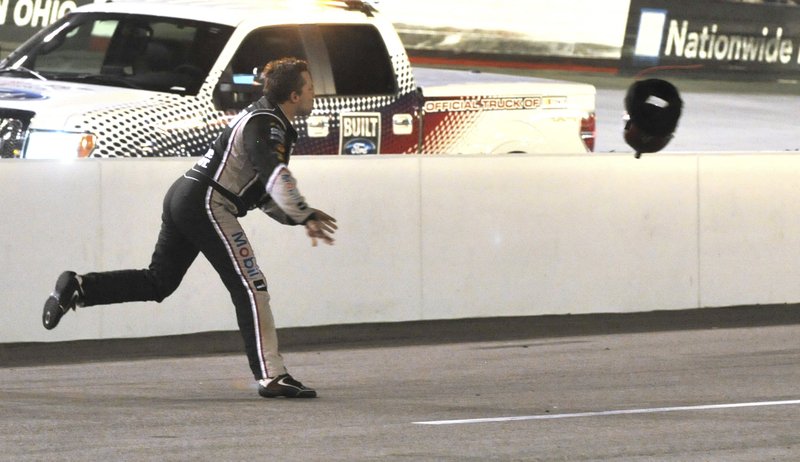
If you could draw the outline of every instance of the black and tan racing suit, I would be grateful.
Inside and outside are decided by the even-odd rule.
[[[257,263],[253,249],[237,218],[258,207],[282,224],[302,224],[314,217],[314,210],[308,207],[296,187],[296,182],[287,168],[297,133],[279,107],[262,98],[239,114],[215,141],[206,155],[172,185],[164,198],[161,231],[148,269],[91,273],[82,275],[83,305],[87,306],[132,301],[161,301],[175,290],[198,253],[202,253],[216,270],[231,295],[250,365],[256,380],[271,378],[287,373],[278,349],[276,333],[270,306],[266,280]]]

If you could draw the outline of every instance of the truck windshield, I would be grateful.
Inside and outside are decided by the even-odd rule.
[[[197,94],[211,67],[232,33],[233,27],[202,22],[142,15],[91,13],[74,13],[39,32],[7,57],[0,65],[1,71],[14,73],[21,77],[82,82],[183,94]]]

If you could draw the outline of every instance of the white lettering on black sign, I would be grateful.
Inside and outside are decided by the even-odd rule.
[[[11,25],[20,27],[43,28],[55,22],[79,6],[94,3],[106,3],[106,0],[0,0],[0,25]]]
[[[343,113],[340,117],[340,154],[353,155],[378,154],[380,150],[381,128],[381,117],[380,113]]]
[[[77,4],[71,0],[17,0],[15,3],[11,0],[0,0],[0,24],[6,24],[10,19],[16,27],[29,27],[38,28],[45,27],[55,22],[70,11],[77,8]]]
[[[766,26],[761,29],[760,35],[750,35],[726,34],[721,32],[717,24],[704,25],[695,31],[690,31],[689,21],[670,20],[667,39],[664,52],[665,56],[673,56],[694,60],[738,61],[788,64],[792,59],[794,45],[792,40],[783,37],[784,31],[782,27],[777,27],[772,30]],[[797,60],[800,62],[800,53]]]
[[[343,136],[348,137],[377,137],[379,126],[379,119],[371,117],[347,117],[342,120],[343,128]]]

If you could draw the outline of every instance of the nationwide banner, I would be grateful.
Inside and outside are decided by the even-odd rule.
[[[672,71],[684,73],[724,75],[736,74],[741,78],[782,78],[797,79],[800,71],[800,8],[790,3],[756,3],[726,0],[631,0],[620,69],[625,73],[632,74],[653,71]]]

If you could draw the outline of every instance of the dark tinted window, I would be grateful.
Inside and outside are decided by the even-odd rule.
[[[81,14],[76,13],[65,18],[39,33],[14,53],[14,60],[20,57],[19,64],[39,72],[51,79],[70,80],[98,84],[142,88],[152,90],[194,94],[198,91],[214,61],[232,33],[232,28],[203,22],[134,15],[93,13]]]
[[[395,92],[396,84],[390,58],[379,32],[375,27],[366,25],[334,25],[320,27],[330,58],[337,95],[357,95],[390,94]]]
[[[300,33],[297,26],[279,26],[258,29],[250,33],[242,42],[231,61],[225,70],[214,96],[215,104],[219,109],[227,111],[236,111],[242,109],[262,96],[263,83],[259,78],[261,71],[268,62],[285,57],[293,57],[301,59],[307,59]]]
[[[257,77],[265,65],[272,60],[287,57],[293,57],[301,59],[307,59],[297,26],[277,27],[264,28],[254,31],[245,39],[235,55],[231,63],[231,70],[233,75],[234,83],[241,84],[246,84],[248,80],[252,83],[252,78]]]

